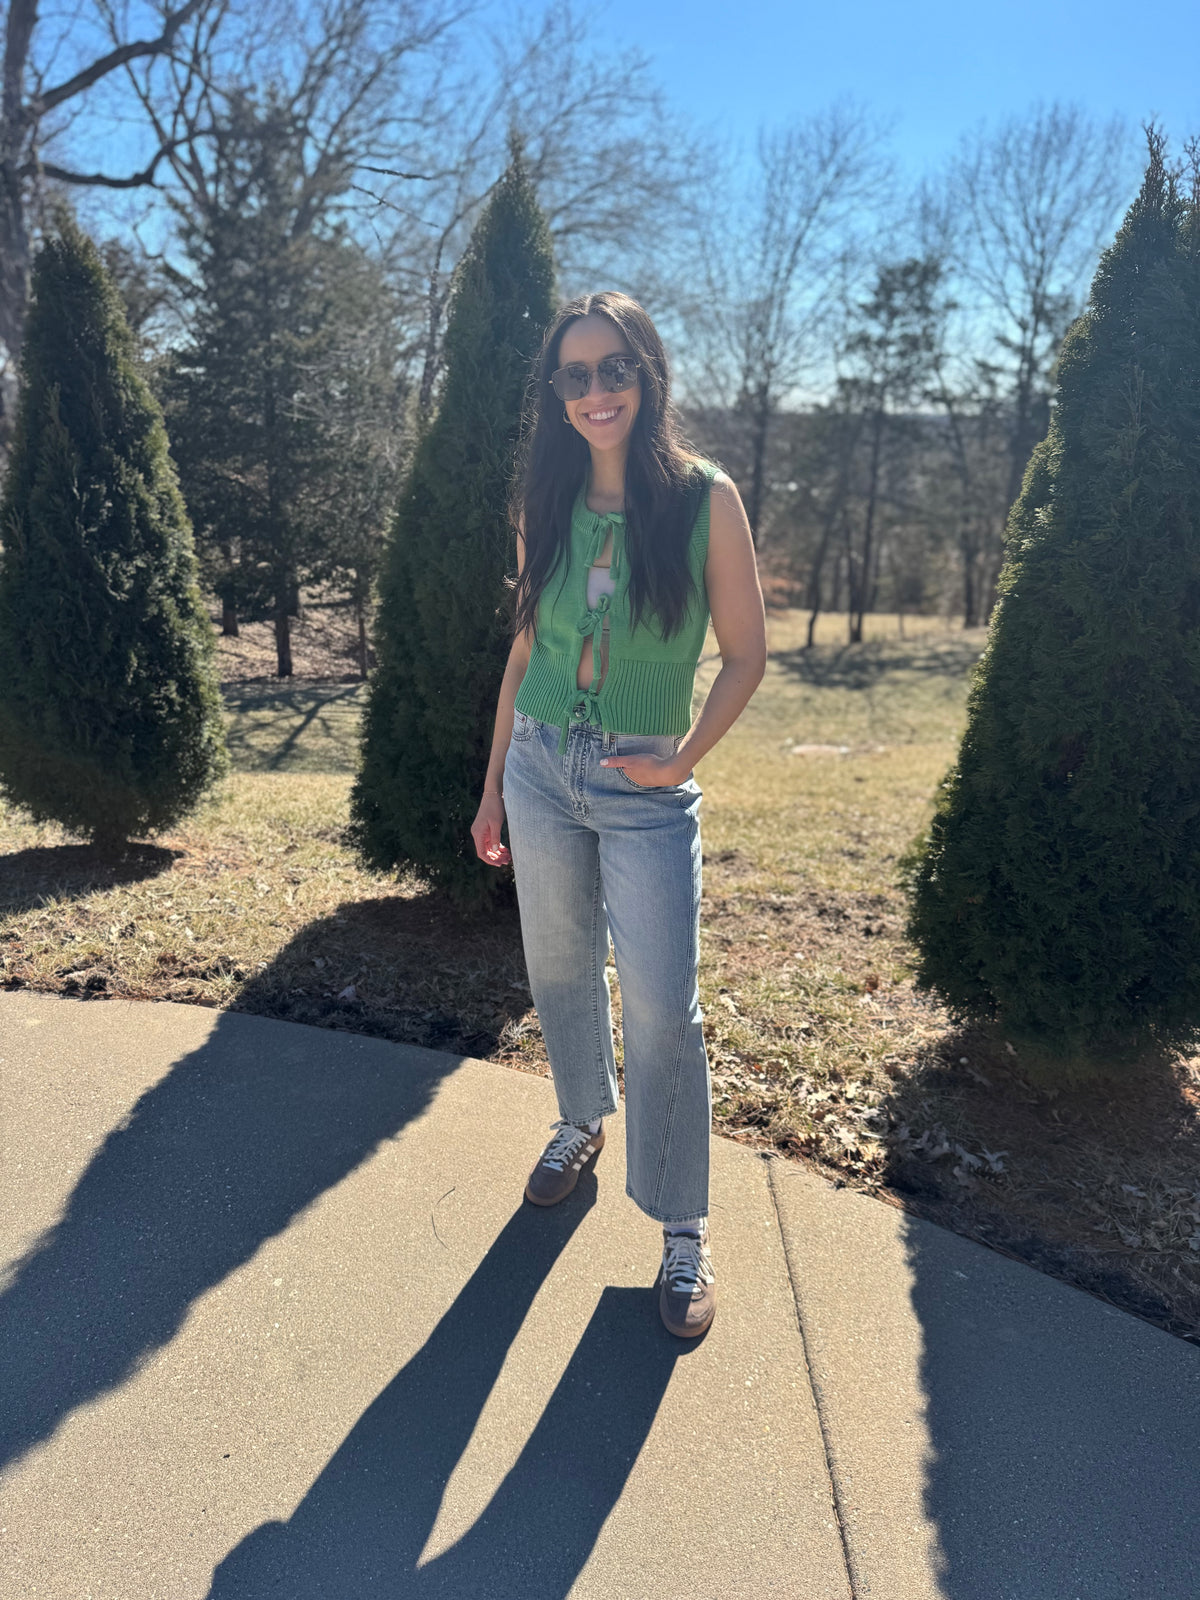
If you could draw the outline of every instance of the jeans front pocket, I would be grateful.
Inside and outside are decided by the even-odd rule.
[[[537,722],[524,713],[514,710],[512,741],[522,742],[532,738]]]
[[[624,756],[654,756],[665,760],[674,754],[682,740],[683,735],[639,735],[617,734],[613,755],[618,759]],[[615,767],[618,776],[627,787],[642,793],[676,793],[684,786],[680,783],[656,785],[637,783],[620,767]]]

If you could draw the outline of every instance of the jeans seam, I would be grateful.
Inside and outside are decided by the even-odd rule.
[[[680,1023],[668,1104],[664,1119],[662,1140],[659,1157],[659,1165],[654,1188],[654,1205],[656,1210],[661,1209],[661,1199],[666,1177],[668,1151],[670,1146],[679,1092],[683,1051],[688,1024],[687,996],[690,987],[689,978],[693,965],[692,936],[689,931],[689,948],[683,976],[683,985],[678,1004]],[[698,948],[695,953],[698,966]],[[694,873],[692,883],[694,893]]]
[[[596,1050],[595,1060],[597,1065],[602,1104],[607,1102],[607,1083],[603,1045],[599,1020],[599,989],[603,979],[603,965],[597,949],[598,939],[598,910],[602,900],[602,876],[598,851],[597,857],[592,906],[591,939],[592,977],[591,993],[593,1028]]]

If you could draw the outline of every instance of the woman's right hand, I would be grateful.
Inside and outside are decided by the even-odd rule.
[[[500,866],[511,863],[511,851],[501,840],[501,831],[505,816],[505,810],[502,796],[493,794],[484,794],[471,829],[478,857],[489,865]]]

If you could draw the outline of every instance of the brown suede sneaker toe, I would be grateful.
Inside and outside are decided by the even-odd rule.
[[[694,1338],[705,1332],[716,1314],[715,1282],[708,1242],[708,1229],[706,1221],[698,1237],[690,1233],[672,1233],[665,1229],[659,1304],[660,1318],[671,1333],[682,1338]]]
[[[525,1189],[525,1197],[535,1205],[550,1206],[564,1199],[576,1186],[583,1167],[603,1146],[605,1138],[603,1124],[595,1135],[578,1126],[560,1120],[550,1125],[556,1132],[531,1174]]]

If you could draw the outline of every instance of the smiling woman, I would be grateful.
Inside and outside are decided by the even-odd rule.
[[[565,1198],[604,1141],[602,1118],[616,1109],[618,1095],[606,963],[611,930],[622,995],[626,1094],[627,1192],[664,1230],[659,1312],[670,1331],[687,1338],[704,1333],[716,1309],[707,1223],[711,1094],[698,991],[701,792],[692,768],[734,723],[762,678],[766,657],[764,609],[747,518],[734,485],[683,441],[670,400],[666,354],[648,314],[627,295],[605,292],[570,302],[548,330],[540,360],[524,470],[512,509],[517,532],[514,640],[501,690],[485,790],[472,830],[477,854],[492,865],[513,864],[530,983],[555,1081],[561,1118],[525,1189],[531,1204],[548,1207]],[[723,663],[694,728],[691,713],[696,668],[711,616]]]

